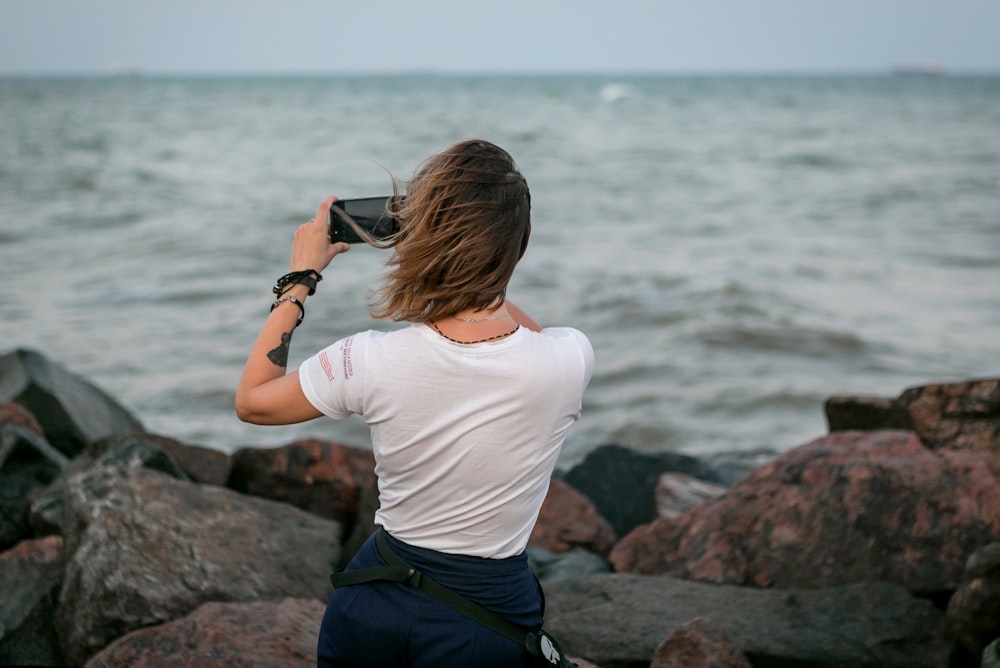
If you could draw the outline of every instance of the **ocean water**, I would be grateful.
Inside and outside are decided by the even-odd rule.
[[[124,78],[0,80],[0,348],[32,347],[92,380],[132,410],[150,430],[226,451],[312,436],[365,446],[368,433],[359,419],[281,427],[245,426],[232,413],[233,391],[246,355],[269,308],[273,280],[286,271],[291,234],[329,193],[348,198],[389,192],[388,169],[405,180],[423,157],[459,139],[477,136],[495,141],[513,153],[533,190],[533,237],[509,295],[543,324],[574,325],[589,334],[598,361],[581,420],[567,441],[561,465],[567,467],[604,442],[707,456],[787,449],[825,433],[822,402],[837,392],[894,396],[911,384],[1000,374],[1000,77],[784,76],[410,76],[313,78]],[[387,325],[369,319],[366,305],[383,269],[386,252],[360,246],[335,259],[292,342],[292,367],[327,342],[358,330]]]

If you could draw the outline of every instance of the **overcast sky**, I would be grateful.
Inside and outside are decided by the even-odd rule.
[[[37,0],[0,0],[0,74],[103,73],[118,67],[146,73],[311,73],[437,71],[442,72],[746,72],[885,71],[896,65],[939,63],[951,71],[1000,72],[1000,0],[576,0]]]

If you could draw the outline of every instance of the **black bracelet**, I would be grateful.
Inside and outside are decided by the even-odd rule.
[[[313,295],[318,282],[322,280],[322,276],[318,271],[311,269],[301,271],[291,272],[279,278],[272,290],[273,294],[282,295],[292,286],[298,284],[305,285],[308,289],[308,295]]]
[[[305,312],[304,305],[299,299],[291,295],[283,296],[275,300],[270,309],[272,312],[281,302],[291,302],[298,306],[300,312],[294,326],[297,328],[303,321]]]

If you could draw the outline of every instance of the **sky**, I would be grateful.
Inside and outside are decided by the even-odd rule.
[[[950,72],[1000,72],[1000,0],[269,0],[0,0],[0,75],[100,74],[123,70],[149,74],[274,74],[452,72],[486,73],[643,72],[690,73],[785,72],[881,72],[900,65],[940,64]]]

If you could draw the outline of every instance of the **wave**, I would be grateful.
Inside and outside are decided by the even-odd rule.
[[[759,326],[740,324],[707,328],[697,333],[696,339],[708,346],[712,347],[761,352],[778,352],[784,355],[793,355],[811,357],[834,357],[848,355],[861,355],[869,351],[869,346],[862,338],[850,332],[775,323],[769,326]]]

